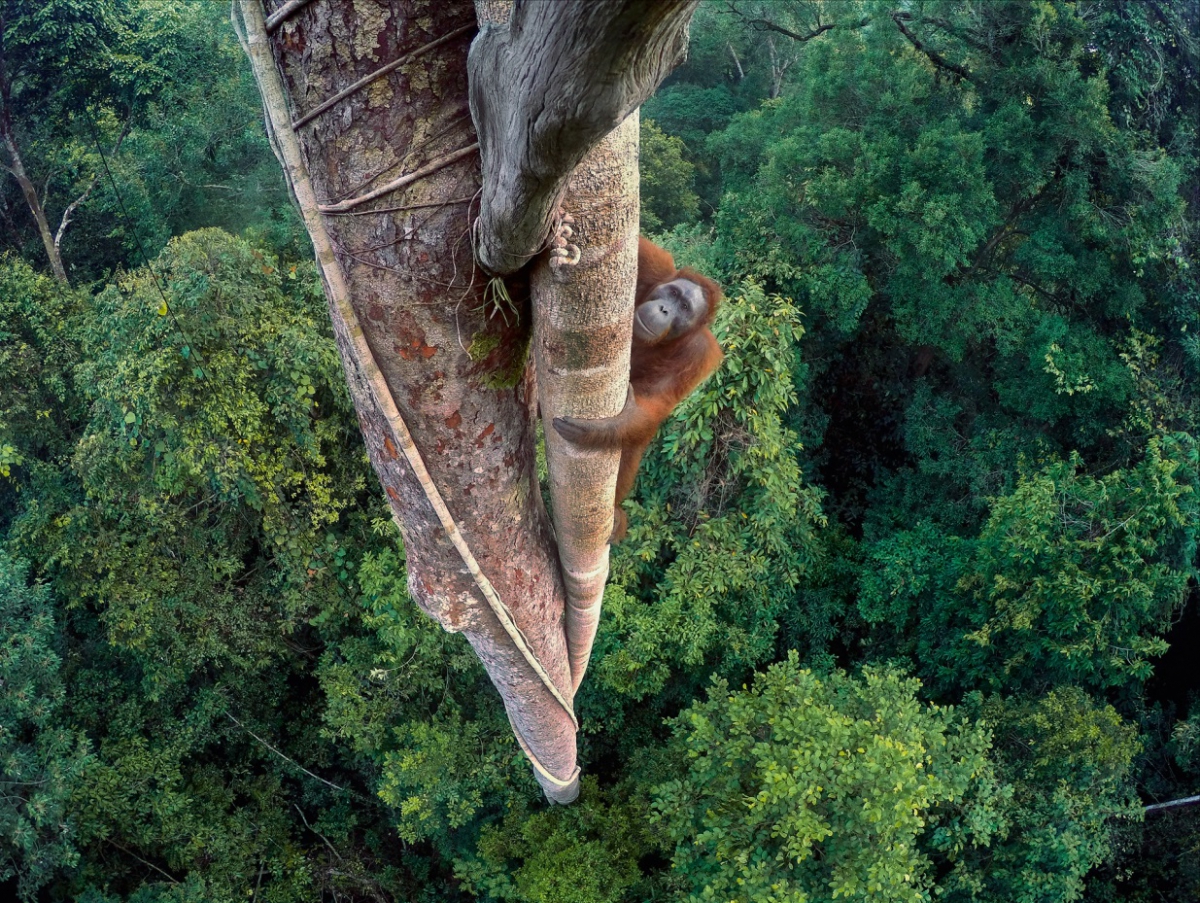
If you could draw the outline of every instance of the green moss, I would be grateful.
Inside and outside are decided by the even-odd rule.
[[[476,362],[482,362],[490,356],[500,344],[500,336],[493,334],[489,334],[481,331],[473,337],[468,353],[472,360]]]
[[[468,353],[473,361],[481,363],[487,362],[495,369],[484,377],[484,385],[491,389],[514,388],[520,381],[524,374],[527,365],[530,343],[530,337],[527,333],[519,339],[520,345],[510,353],[499,351],[502,340],[502,336],[492,333],[479,332],[472,340]]]

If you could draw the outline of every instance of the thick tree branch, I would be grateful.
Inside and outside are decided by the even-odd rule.
[[[25,168],[16,138],[11,109],[11,85],[8,75],[3,37],[5,25],[4,18],[0,14],[0,133],[10,158],[2,166],[11,173],[18,183],[34,218],[55,278],[63,284],[69,284],[65,268],[50,229],[44,208],[36,189]]]
[[[926,45],[904,25],[904,20],[911,20],[913,17],[911,13],[897,11],[892,13],[892,18],[900,32],[905,36],[917,51],[923,54],[936,66],[951,72],[966,80],[970,81],[972,77],[968,70],[948,61],[938,53]]]
[[[472,46],[468,63],[471,110],[479,137],[483,169],[483,195],[475,239],[478,260],[489,272],[514,273],[547,244],[551,224],[569,177],[589,149],[625,119],[686,56],[687,28],[698,0],[562,0],[527,2],[517,5],[507,25],[486,24]]]

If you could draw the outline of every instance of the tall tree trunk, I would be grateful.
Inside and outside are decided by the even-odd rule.
[[[483,28],[470,54],[471,109],[479,131],[485,184],[475,236],[477,255],[484,266],[504,273],[551,243],[548,234],[556,209],[574,217],[574,235],[563,241],[572,252],[534,267],[533,294],[536,363],[543,421],[562,415],[596,418],[619,413],[627,392],[638,228],[637,117],[629,115],[686,55],[687,29],[698,0],[557,0],[512,6],[499,0],[476,0]],[[573,684],[577,689],[588,664],[608,572],[608,550],[618,452],[580,450],[546,430],[546,447],[558,548],[568,595],[566,626]]]
[[[552,481],[572,605],[564,626],[566,594],[535,475],[534,378],[527,362],[530,327],[526,297],[516,298],[520,319],[486,316],[485,275],[476,267],[473,251],[506,263],[492,270],[510,272],[542,249],[569,178],[584,155],[634,108],[683,55],[694,0],[556,0],[516,6],[488,0],[478,4],[488,26],[471,51],[471,99],[468,107],[468,46],[476,30],[472,5],[441,0],[340,0],[336,3],[268,2],[241,0],[241,16],[274,142],[314,243],[341,355],[369,452],[405,539],[411,595],[444,629],[464,632],[499,690],[518,740],[549,799],[569,803],[578,793],[573,697],[590,655],[607,568],[617,454],[579,454],[550,438]],[[635,119],[617,129],[574,178],[581,252],[571,265],[535,272],[543,409],[568,415],[605,416],[621,410],[627,385],[638,208]],[[485,132],[483,185],[472,113]],[[471,208],[483,189],[478,221]]]
[[[59,249],[52,234],[42,205],[36,189],[26,172],[12,129],[6,104],[4,110],[0,115],[0,127],[9,159],[4,165],[17,181],[35,222],[47,254],[53,275],[62,283],[68,284],[68,279]]]
[[[63,262],[36,189],[26,171],[19,149],[13,125],[11,105],[11,88],[4,51],[3,40],[4,22],[0,16],[0,130],[8,156],[8,161],[3,165],[17,181],[36,224],[48,256],[53,275],[62,283],[68,283]]]
[[[299,160],[291,168],[309,176],[314,197],[306,197],[294,171],[288,173],[319,255],[338,343],[372,463],[384,486],[406,545],[410,592],[420,607],[449,631],[462,631],[487,669],[548,798],[567,803],[579,793],[572,692],[562,619],[564,592],[535,473],[534,383],[526,367],[529,333],[528,314],[519,322],[484,315],[485,278],[475,269],[469,237],[469,204],[480,188],[479,161],[467,103],[466,56],[476,28],[472,5],[438,0],[351,0],[308,4],[276,28],[265,56],[263,12],[258,0],[242,0],[242,9],[265,99],[269,80],[280,77],[290,102],[292,122],[322,110],[296,129],[277,121],[275,144],[296,143]],[[545,674],[540,675],[480,591],[453,533],[458,532]],[[412,441],[455,523],[448,531],[405,451]],[[358,85],[325,109],[320,105]]]
[[[618,414],[624,406],[628,384],[639,224],[639,190],[638,174],[639,118],[636,112],[590,151],[569,181],[563,203],[573,218],[571,242],[578,251],[578,265],[565,266],[542,260],[533,271],[535,361],[543,422],[562,416],[595,418]],[[613,525],[613,504],[620,451],[582,449],[565,441],[552,428],[545,430],[551,501],[567,596],[566,630],[573,685],[577,690],[586,670],[597,628],[609,564],[609,540]]]

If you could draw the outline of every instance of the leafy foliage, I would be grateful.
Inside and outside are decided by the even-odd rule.
[[[696,218],[699,200],[692,188],[694,180],[694,166],[683,157],[683,143],[679,138],[667,135],[648,118],[640,122],[641,227],[644,232],[656,232]]]
[[[61,247],[75,290],[41,275],[46,255],[14,179],[0,203],[0,669],[0,881],[29,897],[105,902],[270,899],[573,901],[859,899],[1135,903],[1195,897],[1198,808],[1141,811],[1141,805],[1194,795],[1200,779],[1196,676],[1200,338],[1196,248],[1200,18],[1195,4],[1052,0],[710,0],[696,12],[689,59],[643,108],[643,222],[678,260],[720,279],[729,297],[715,326],[726,361],[665,423],[629,501],[630,538],[615,550],[597,646],[577,703],[585,795],[570,808],[546,808],[472,649],[420,614],[408,594],[405,559],[363,453],[312,263],[261,128],[261,106],[220,4],[8,0],[2,27],[14,135],[53,222],[109,167],[73,213]]]
[[[0,499],[20,491],[25,482],[21,471],[13,472],[14,464],[34,468],[38,463],[71,453],[71,434],[84,416],[84,407],[73,393],[70,378],[71,368],[78,355],[78,339],[69,328],[69,323],[83,301],[83,297],[36,273],[28,264],[7,254],[0,258],[0,451],[0,479]]]
[[[244,57],[228,26],[228,10],[218,3],[165,4],[140,0],[4,0],[2,41],[4,65],[11,88],[11,102],[5,111],[31,181],[38,187],[51,232],[59,234],[66,269],[74,283],[99,278],[121,264],[141,264],[139,244],[154,252],[173,235],[208,225],[238,230],[253,226],[275,246],[290,245],[297,252],[298,220],[288,204],[285,186],[261,128],[261,105]],[[46,263],[32,215],[14,178],[3,182],[4,247],[19,250],[44,269]],[[212,72],[229,73],[213,80]]]
[[[68,799],[90,757],[87,740],[61,723],[60,714],[65,688],[61,673],[60,643],[50,593],[46,586],[27,586],[27,565],[0,550],[0,622],[5,625],[0,651],[0,871],[0,881],[17,875],[20,899],[34,899],[39,888],[53,878],[59,868],[75,865],[79,859],[68,814]]]
[[[473,892],[490,899],[527,901],[533,903],[617,903],[646,891],[637,860],[653,848],[650,827],[645,818],[646,799],[601,789],[593,779],[583,778],[583,797],[577,806],[529,811],[527,805],[510,810],[501,824],[483,828],[476,855],[458,863],[457,874]]]
[[[1190,573],[1188,551],[1196,547],[1195,448],[1187,438],[1150,442],[1147,459],[1127,471],[1118,471],[1098,479],[1079,473],[1081,460],[1055,461],[1022,476],[1011,494],[993,501],[989,518],[977,539],[942,535],[927,521],[869,546],[860,602],[864,616],[916,642],[915,654],[933,668],[943,689],[980,686],[993,689],[1078,684],[1102,689],[1148,678],[1151,659],[1167,651],[1161,638],[1186,595]]]
[[[76,371],[76,390],[91,400],[90,421],[78,441],[70,469],[87,499],[51,520],[32,521],[43,561],[62,575],[62,590],[103,604],[103,619],[112,642],[136,650],[163,642],[162,667],[189,670],[211,660],[260,661],[279,641],[260,613],[277,609],[293,618],[309,607],[314,583],[336,598],[350,571],[338,566],[338,542],[322,529],[336,521],[366,480],[361,460],[329,462],[328,453],[348,440],[348,403],[332,344],[317,324],[320,300],[311,292],[311,278],[296,264],[282,274],[271,258],[219,233],[193,233],[174,242],[158,263],[166,294],[149,270],[130,275],[95,299],[90,327],[82,332],[84,361]],[[260,540],[269,559],[287,564],[279,572],[242,575]],[[300,289],[308,310],[300,309],[280,291],[285,280]],[[253,511],[263,533],[247,529],[243,511]]]
[[[1086,873],[1111,855],[1114,829],[1140,816],[1130,779],[1131,765],[1139,750],[1135,726],[1124,721],[1113,707],[1098,703],[1077,687],[1060,686],[1038,700],[990,699],[980,709],[1000,739],[997,774],[1011,788],[1012,796],[1006,812],[1010,820],[1008,843],[995,845],[988,856],[975,857],[971,900],[1008,899],[1025,903],[1079,900],[1084,894]]]
[[[733,694],[723,682],[715,682],[707,702],[694,705],[677,719],[677,736],[685,752],[685,777],[656,787],[655,811],[674,847],[673,865],[691,900],[763,901],[825,899],[916,901],[927,899],[935,874],[934,859],[953,868],[964,848],[985,845],[1007,827],[999,809],[1004,797],[988,762],[989,732],[954,715],[953,710],[923,705],[915,696],[919,683],[890,670],[867,670],[860,679],[836,672],[823,679],[800,667],[794,654],[757,677],[752,687]]]

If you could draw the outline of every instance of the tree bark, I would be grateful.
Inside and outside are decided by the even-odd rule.
[[[506,24],[485,24],[470,51],[470,107],[478,130],[483,164],[483,192],[476,242],[477,259],[492,273],[513,273],[548,245],[555,213],[569,177],[588,151],[639,106],[686,54],[687,28],[699,0],[556,0],[518,4]]]
[[[5,167],[17,181],[35,222],[48,257],[52,273],[59,282],[65,284],[69,282],[58,247],[50,230],[49,224],[36,189],[26,172],[9,120],[7,107],[2,115],[4,121],[0,128],[9,157]]]
[[[622,409],[627,386],[637,241],[637,117],[612,131],[682,57],[694,0],[646,4],[636,0],[531,0],[514,8],[497,0],[478,3],[487,36],[471,48],[471,103],[468,107],[468,44],[476,30],[471,4],[429,0],[340,0],[336,3],[266,2],[275,28],[268,34],[262,0],[240,0],[241,14],[272,137],[317,252],[336,338],[373,466],[381,479],[406,545],[410,593],[421,608],[448,630],[465,634],[501,695],[514,732],[548,798],[569,803],[578,793],[573,696],[588,662],[607,570],[617,452],[584,453],[548,436],[548,453],[566,590],[535,473],[535,379],[527,364],[531,327],[524,296],[516,298],[519,318],[487,316],[484,276],[472,256],[485,248],[510,273],[542,248],[569,179],[576,231],[564,240],[580,245],[575,264],[540,262],[533,275],[534,327],[542,409],[548,415],[604,417]],[[471,110],[489,133],[478,145]],[[470,207],[482,188],[483,209],[477,222]],[[492,163],[481,183],[479,148]],[[577,163],[611,130],[611,134],[574,173]]]
[[[46,215],[36,189],[28,175],[21,157],[13,125],[11,107],[11,87],[8,76],[3,44],[3,23],[0,21],[0,130],[9,158],[4,166],[16,179],[36,224],[48,257],[52,272],[56,279],[64,284],[69,284],[59,250],[50,229]]]
[[[483,279],[472,264],[467,205],[480,186],[478,156],[459,153],[476,141],[467,108],[466,57],[475,22],[472,6],[435,0],[358,0],[308,4],[282,23],[271,37],[269,58],[260,2],[241,0],[255,66],[269,111],[268,82],[281,77],[293,122],[326,99],[398,60],[406,60],[293,132],[287,115],[274,115],[277,147],[295,140],[298,159],[288,172],[321,264],[338,344],[373,466],[380,477],[405,540],[410,593],[421,608],[448,630],[465,634],[500,693],[511,723],[549,799],[567,803],[578,794],[574,717],[550,689],[572,702],[563,620],[564,592],[536,479],[533,381],[526,367],[529,325],[484,316]],[[455,542],[457,530],[550,680],[540,678],[488,603]],[[447,530],[404,450],[407,431],[455,523]],[[316,209],[349,201],[422,169],[426,176],[338,215]],[[307,198],[296,170],[312,181]]]
[[[624,406],[628,386],[639,224],[639,187],[638,174],[639,118],[636,111],[589,152],[570,179],[563,204],[574,220],[569,240],[578,250],[578,264],[567,267],[542,259],[533,270],[534,355],[543,423],[560,416],[595,418],[616,415]],[[551,500],[559,552],[567,594],[566,628],[573,687],[578,689],[586,670],[599,620],[602,597],[609,570],[609,540],[613,525],[613,504],[620,451],[582,449],[565,441],[550,427],[545,434]]]
[[[639,197],[638,160],[638,118],[636,110],[595,146],[569,176],[561,205],[572,216],[573,234],[560,242],[572,251],[559,258],[542,257],[532,271],[534,358],[543,423],[557,416],[605,417],[622,409],[627,391],[637,253]],[[577,690],[586,671],[599,622],[603,594],[608,575],[615,481],[621,455],[614,451],[579,449],[548,429],[545,439],[551,499],[560,561],[567,592],[566,631],[573,687]],[[507,24],[512,13],[512,0],[474,0],[481,27]],[[534,110],[546,106],[537,96],[519,99]],[[503,84],[518,78],[520,73],[493,73]]]

